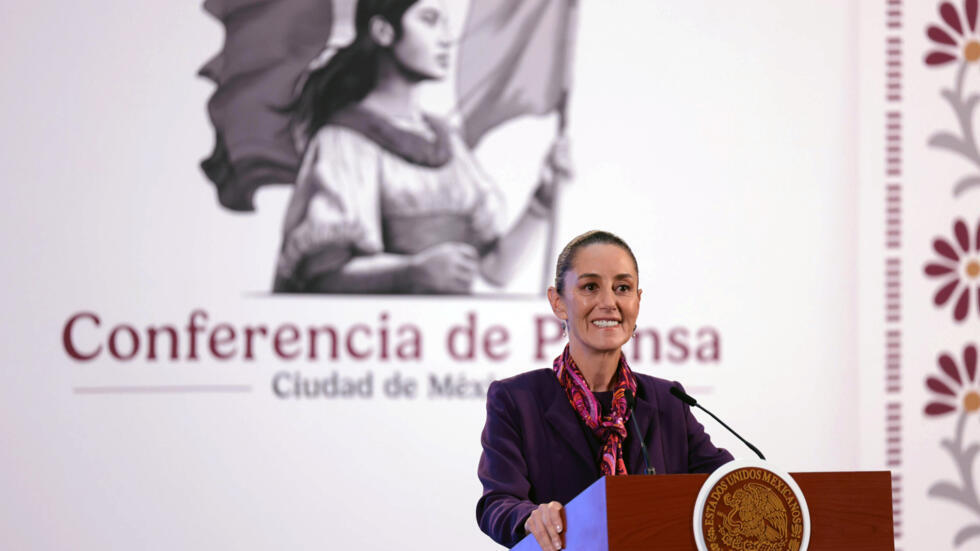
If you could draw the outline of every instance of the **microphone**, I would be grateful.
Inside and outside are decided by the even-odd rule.
[[[639,428],[634,411],[635,397],[632,391],[626,388],[625,397],[634,430],[634,434],[640,444],[645,466],[644,474],[652,475],[656,473],[655,468],[650,465],[648,451]]]
[[[674,396],[690,406],[697,407],[708,414],[720,424],[740,440],[754,452],[758,455],[760,459],[765,460],[764,455],[753,445],[746,440],[711,412],[698,404],[696,399],[686,393],[676,386],[671,386],[670,393]]]

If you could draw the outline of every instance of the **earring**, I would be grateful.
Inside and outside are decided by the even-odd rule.
[[[562,339],[567,337],[567,322],[564,320],[562,320],[561,323],[562,330],[561,335]]]

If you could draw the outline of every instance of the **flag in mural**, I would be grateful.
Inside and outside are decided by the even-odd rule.
[[[570,86],[573,37],[575,26],[575,0],[503,0],[492,2],[471,2],[458,54],[457,93],[458,109],[466,142],[473,148],[490,129],[515,117],[526,114],[545,114],[555,110],[562,110]]]
[[[215,147],[210,156],[200,164],[216,188],[219,202],[225,207],[234,210],[249,211],[254,209],[252,197],[258,186],[276,183],[293,183],[300,157],[291,137],[289,115],[282,110],[292,100],[298,80],[312,59],[324,50],[331,29],[333,2],[318,0],[207,0],[203,7],[223,24],[225,32],[223,49],[200,70],[200,74],[218,85],[207,106],[215,131]]]
[[[207,106],[215,131],[215,150],[200,165],[215,186],[220,204],[232,210],[253,211],[253,194],[262,184],[293,183],[300,158],[290,130],[290,117],[283,109],[294,98],[298,82],[310,62],[325,50],[337,6],[332,2],[317,0],[207,0],[203,7],[224,25],[225,39],[222,50],[199,71],[218,85]],[[492,2],[471,2],[458,54],[457,99],[465,140],[472,147],[492,128],[522,114],[543,114],[562,109],[570,82],[575,0],[504,0]]]

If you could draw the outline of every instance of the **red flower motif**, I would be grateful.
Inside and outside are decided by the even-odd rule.
[[[978,0],[963,0],[963,13],[965,17],[961,17],[959,10],[950,2],[943,2],[939,7],[939,13],[946,26],[928,25],[926,34],[937,48],[929,52],[925,58],[925,64],[933,66],[943,65],[961,59],[970,62],[980,60],[980,39],[976,36],[978,17]]]
[[[938,416],[953,412],[961,406],[964,412],[971,413],[980,409],[980,393],[977,388],[977,346],[970,344],[964,347],[962,371],[956,364],[955,360],[948,354],[944,353],[939,356],[938,363],[940,370],[946,377],[942,378],[932,376],[926,377],[926,387],[934,393],[933,400],[928,403],[924,409],[925,414],[931,416]]]
[[[971,290],[976,290],[978,310],[980,313],[980,223],[974,233],[974,243],[971,250],[970,235],[966,223],[958,218],[954,223],[953,228],[955,247],[949,240],[939,237],[934,240],[933,247],[940,257],[925,266],[924,271],[928,277],[945,278],[934,297],[936,307],[945,305],[959,290],[953,311],[954,319],[961,323],[968,315]]]

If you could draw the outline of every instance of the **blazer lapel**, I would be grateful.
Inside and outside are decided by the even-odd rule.
[[[639,431],[647,447],[651,466],[655,468],[657,474],[666,474],[662,434],[658,427],[659,409],[656,398],[653,392],[647,392],[648,389],[644,388],[644,392],[638,392],[633,414],[639,427]],[[632,474],[643,474],[645,466],[641,447],[635,434],[632,421],[628,421],[627,430],[632,437],[628,439],[629,444],[624,452]]]
[[[572,452],[579,457],[591,472],[599,473],[595,458],[590,456],[591,446],[578,415],[569,402],[563,390],[558,386],[561,391],[554,394],[550,405],[545,414],[546,419],[553,429]],[[552,454],[558,451],[553,449]]]

